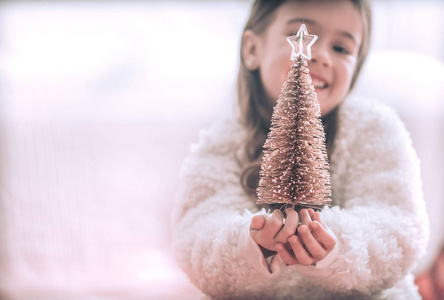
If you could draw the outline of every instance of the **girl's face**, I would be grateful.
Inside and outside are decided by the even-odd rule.
[[[322,117],[327,114],[344,100],[348,93],[356,65],[358,54],[362,39],[363,27],[361,15],[358,10],[350,0],[333,1],[325,0],[323,1],[287,1],[277,9],[275,18],[266,30],[261,34],[256,36],[252,33],[246,33],[245,37],[250,34],[251,43],[244,43],[254,47],[247,52],[252,55],[251,59],[259,70],[262,82],[268,97],[274,104],[278,98],[292,63],[290,59],[292,48],[285,38],[296,33],[302,23],[306,24],[308,33],[317,35],[318,39],[311,48],[312,59],[307,62],[320,105]]]

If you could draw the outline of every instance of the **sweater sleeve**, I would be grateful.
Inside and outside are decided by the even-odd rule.
[[[201,132],[198,143],[192,146],[190,153],[183,165],[178,193],[172,216],[173,246],[177,262],[193,283],[208,295],[215,297],[241,298],[243,293],[250,291],[250,295],[256,291],[258,285],[266,285],[268,278],[256,267],[251,265],[244,257],[239,245],[246,242],[239,239],[247,239],[252,214],[259,211],[253,199],[249,198],[243,190],[240,183],[240,170],[235,155],[239,135],[238,130],[228,123],[221,122],[209,130]]]
[[[323,219],[340,240],[342,251],[330,266],[334,271],[332,275],[317,282],[330,292],[343,292],[352,291],[365,294],[374,294],[393,286],[413,269],[417,261],[425,251],[428,235],[428,220],[423,199],[419,167],[419,161],[411,144],[410,138],[402,123],[394,112],[385,107],[376,107],[372,118],[372,111],[366,111],[361,115],[344,117],[342,128],[356,128],[338,134],[341,138],[335,141],[335,148],[332,181],[335,200],[341,204],[342,208],[336,207],[324,209],[321,213]],[[341,161],[336,160],[335,155],[341,155]]]

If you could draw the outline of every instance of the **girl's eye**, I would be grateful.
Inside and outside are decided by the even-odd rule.
[[[333,50],[339,53],[344,54],[350,54],[350,52],[345,48],[341,46],[333,46]]]

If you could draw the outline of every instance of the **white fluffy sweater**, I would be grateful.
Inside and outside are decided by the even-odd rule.
[[[334,205],[321,211],[322,218],[336,237],[338,242],[334,252],[315,266],[287,267],[276,254],[270,266],[249,236],[249,227],[252,215],[263,212],[243,190],[240,183],[241,169],[235,157],[235,149],[245,134],[245,129],[234,120],[220,122],[201,134],[199,142],[192,146],[191,152],[184,165],[179,193],[172,218],[173,222],[174,249],[178,263],[187,274],[192,282],[206,294],[217,299],[420,299],[411,272],[417,261],[424,252],[428,236],[428,221],[424,204],[420,177],[419,162],[406,129],[398,117],[392,110],[381,104],[348,98],[341,106],[338,113],[338,128],[330,164]]]

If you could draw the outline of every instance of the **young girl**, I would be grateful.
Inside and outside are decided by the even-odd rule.
[[[422,195],[418,161],[407,132],[396,114],[382,104],[347,98],[356,81],[369,49],[371,18],[369,3],[365,0],[304,0],[256,0],[242,36],[241,59],[238,82],[239,117],[219,122],[201,135],[199,143],[193,147],[182,171],[182,182],[173,215],[174,244],[177,261],[193,283],[209,296],[219,299],[420,299],[411,272],[425,248],[428,234],[428,223]],[[309,33],[318,35],[318,39],[312,48],[312,58],[308,64],[320,105],[326,134],[332,184],[333,206],[320,211],[287,209],[285,222],[279,209],[272,211],[256,206],[256,195],[263,145],[270,127],[272,111],[291,65],[291,47],[286,40],[287,36],[295,34],[302,23],[306,24]]]

